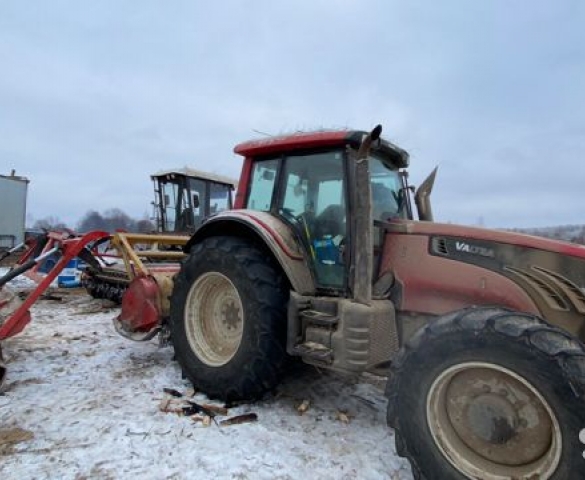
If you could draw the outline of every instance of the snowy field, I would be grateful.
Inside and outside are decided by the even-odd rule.
[[[8,377],[0,397],[0,478],[5,479],[293,479],[412,479],[408,463],[395,454],[393,432],[385,424],[386,401],[383,395],[383,383],[377,379],[350,379],[306,368],[288,378],[274,395],[261,402],[230,408],[226,415],[217,415],[217,421],[245,413],[256,413],[257,422],[227,426],[207,425],[190,417],[161,411],[161,403],[171,397],[162,390],[169,387],[189,396],[190,384],[182,379],[179,367],[172,359],[172,347],[159,348],[156,342],[137,343],[126,340],[115,333],[110,319],[119,311],[90,298],[82,291],[54,291],[62,300],[41,300],[32,309],[33,321],[22,334],[3,342],[2,347],[8,366]],[[190,399],[200,404],[212,403],[199,393]],[[24,288],[27,282],[12,282],[12,289]],[[298,406],[304,403],[308,408],[301,416]],[[169,407],[179,406],[180,400],[174,400]]]

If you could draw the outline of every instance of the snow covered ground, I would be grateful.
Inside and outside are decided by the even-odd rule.
[[[186,393],[190,387],[172,358],[172,347],[159,348],[155,342],[135,343],[117,336],[110,320],[118,312],[79,292],[59,290],[62,301],[41,300],[32,309],[33,321],[22,334],[3,342],[2,347],[8,366],[8,378],[0,397],[0,478],[5,479],[203,479],[413,479],[408,463],[395,454],[393,433],[385,424],[386,401],[383,395],[383,384],[375,379],[350,379],[306,368],[288,378],[275,395],[261,402],[230,408],[228,416],[252,412],[258,415],[258,422],[221,427],[194,422],[190,417],[160,411],[161,401],[169,397],[162,388],[171,388]],[[310,407],[302,416],[296,408],[306,399]],[[211,403],[200,393],[191,399],[199,403]],[[11,284],[17,288],[26,287],[23,281]]]

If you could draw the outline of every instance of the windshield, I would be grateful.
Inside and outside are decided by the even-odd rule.
[[[374,156],[370,156],[369,161],[371,181],[372,207],[372,211],[373,219],[382,221],[398,217],[403,218],[407,218],[407,211],[404,197],[401,193],[402,185],[402,181],[401,176],[398,170],[392,170],[387,166],[378,158]]]

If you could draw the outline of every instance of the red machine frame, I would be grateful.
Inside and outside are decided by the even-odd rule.
[[[32,242],[17,263],[17,266],[0,280],[0,290],[5,282],[29,270],[36,270],[42,261],[50,255],[57,252],[61,252],[61,257],[45,277],[41,279],[36,288],[28,294],[23,302],[7,319],[0,327],[0,341],[20,333],[31,320],[30,308],[71,260],[81,255],[83,250],[90,244],[110,236],[109,232],[99,231],[94,231],[81,236],[77,236],[71,232],[47,232],[43,237],[44,245],[39,255],[38,242]],[[0,301],[0,310],[8,304],[9,300]]]

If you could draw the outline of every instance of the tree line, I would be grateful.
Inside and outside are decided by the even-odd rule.
[[[511,229],[511,231],[544,237],[547,238],[567,241],[580,244],[585,244],[585,225],[560,225],[562,226],[535,228],[521,228]]]
[[[51,216],[35,221],[32,226],[32,230],[60,230],[69,229],[81,233],[97,230],[112,232],[119,230],[142,233],[150,233],[156,231],[156,226],[146,215],[140,219],[134,219],[118,208],[113,208],[100,213],[94,210],[89,210],[75,226],[70,226],[63,222],[57,217]],[[585,245],[585,225],[565,225],[552,227],[534,228],[512,228],[507,230],[515,232],[568,241]]]
[[[105,210],[103,213],[93,210],[87,212],[76,225],[72,226],[68,225],[57,217],[51,216],[42,219],[36,220],[32,226],[32,230],[60,230],[69,229],[81,233],[97,230],[112,232],[119,230],[130,232],[147,233],[153,232],[157,229],[155,225],[146,215],[141,219],[136,219],[131,217],[121,210],[117,208]]]

